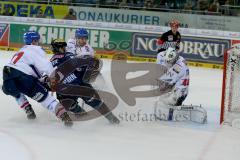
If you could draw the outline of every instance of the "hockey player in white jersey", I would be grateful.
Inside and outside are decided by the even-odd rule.
[[[3,71],[3,84],[2,89],[5,94],[13,96],[16,100],[20,108],[24,109],[27,115],[27,119],[35,119],[36,117],[35,113],[27,99],[25,95],[35,100],[40,103],[44,107],[55,114],[57,117],[63,121],[65,125],[70,126],[72,125],[72,121],[69,116],[64,107],[57,101],[55,97],[48,93],[48,89],[42,85],[39,80],[45,73],[49,78],[54,69],[48,59],[47,59],[45,51],[38,45],[40,36],[37,32],[33,31],[29,31],[24,34],[23,38],[26,45],[21,48],[13,57],[8,64],[5,65]],[[49,87],[51,87],[51,83],[49,83]]]
[[[170,92],[160,96],[158,102],[157,100],[155,111],[156,117],[161,120],[166,120],[181,121],[188,120],[201,123],[206,123],[207,114],[203,107],[190,105],[186,106],[182,105],[183,102],[186,98],[188,94],[189,82],[189,69],[184,58],[177,53],[175,49],[170,47],[166,51],[160,52],[157,56],[157,64],[162,65],[166,67],[166,73],[158,78],[159,87],[163,92],[167,88],[172,88]]]
[[[102,60],[95,57],[95,52],[93,48],[88,44],[88,39],[89,35],[88,31],[84,28],[77,28],[75,32],[75,36],[74,38],[70,38],[67,43],[66,52],[69,52],[81,57],[88,56],[94,57],[97,62],[96,68],[95,71],[95,78],[97,78],[98,75],[101,75],[100,72],[102,68],[103,63]],[[93,82],[96,80],[94,79],[92,79],[91,82]],[[103,77],[100,76],[102,80]]]
[[[67,43],[66,52],[70,52],[79,56],[84,56],[86,55],[94,57],[94,49],[89,45],[87,41],[88,41],[88,35],[89,37],[88,31],[84,28],[77,28],[75,32],[75,36],[74,38],[70,38]]]

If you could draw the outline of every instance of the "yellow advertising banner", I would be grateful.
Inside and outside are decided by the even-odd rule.
[[[0,14],[3,15],[4,15],[7,11],[8,15],[12,15],[22,17],[36,17],[37,13],[41,10],[45,18],[50,18],[54,19],[54,18],[58,19],[62,19],[68,12],[68,6],[60,5],[53,5],[32,3],[28,3],[10,2],[2,2],[1,0],[0,5]]]

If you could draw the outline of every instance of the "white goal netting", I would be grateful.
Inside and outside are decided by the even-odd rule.
[[[224,56],[224,62],[223,81],[223,85],[222,92],[223,90],[222,99],[221,117],[220,122],[229,123],[231,124],[233,120],[238,119],[240,119],[240,44],[239,46],[235,46],[227,51]]]

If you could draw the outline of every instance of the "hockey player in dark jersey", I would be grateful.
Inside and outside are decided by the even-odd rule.
[[[177,20],[172,20],[170,23],[171,30],[168,31],[162,34],[162,35],[157,41],[157,46],[159,46],[158,53],[164,51],[170,47],[175,48],[177,50],[179,50],[180,46],[181,36],[178,30],[180,24],[179,23]]]
[[[78,98],[80,98],[88,105],[97,110],[102,114],[107,112],[107,114],[104,114],[105,118],[109,120],[110,123],[115,124],[119,124],[120,122],[116,116],[104,105],[102,105],[103,103],[101,100],[95,99],[91,97],[81,97],[66,95],[64,95],[57,93],[57,97],[60,102],[66,99],[70,99],[74,102],[70,108],[68,110],[74,113],[84,113],[88,114],[78,105]],[[92,79],[96,78],[98,72],[97,68],[93,73],[89,74],[88,73],[89,71],[86,66],[81,67],[83,68],[78,68],[73,72],[68,75],[63,81],[64,84],[77,85],[87,87],[93,89],[94,89],[90,83]],[[54,67],[57,67],[67,61],[76,56],[78,56],[74,54],[69,52],[66,52],[65,47],[66,49],[67,44],[64,40],[60,39],[55,39],[51,42],[52,48],[52,50],[54,54],[52,58],[51,57],[51,62]],[[100,63],[97,63],[98,60],[96,59],[96,66],[93,67],[96,67]],[[85,76],[90,75],[92,76],[87,77]]]

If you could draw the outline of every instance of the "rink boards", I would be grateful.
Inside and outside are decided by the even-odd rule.
[[[187,61],[187,64],[190,66],[199,67],[208,68],[219,69],[223,69],[223,64],[212,63],[200,62],[191,61]],[[128,60],[130,61],[141,62],[148,62],[152,63],[156,62],[156,58],[152,58],[138,57],[128,56]],[[96,54],[96,57],[103,59],[112,59],[114,55],[106,54]],[[6,47],[0,46],[0,50],[9,51],[16,51],[20,48]],[[51,51],[50,50],[46,50],[48,54],[51,54]]]

